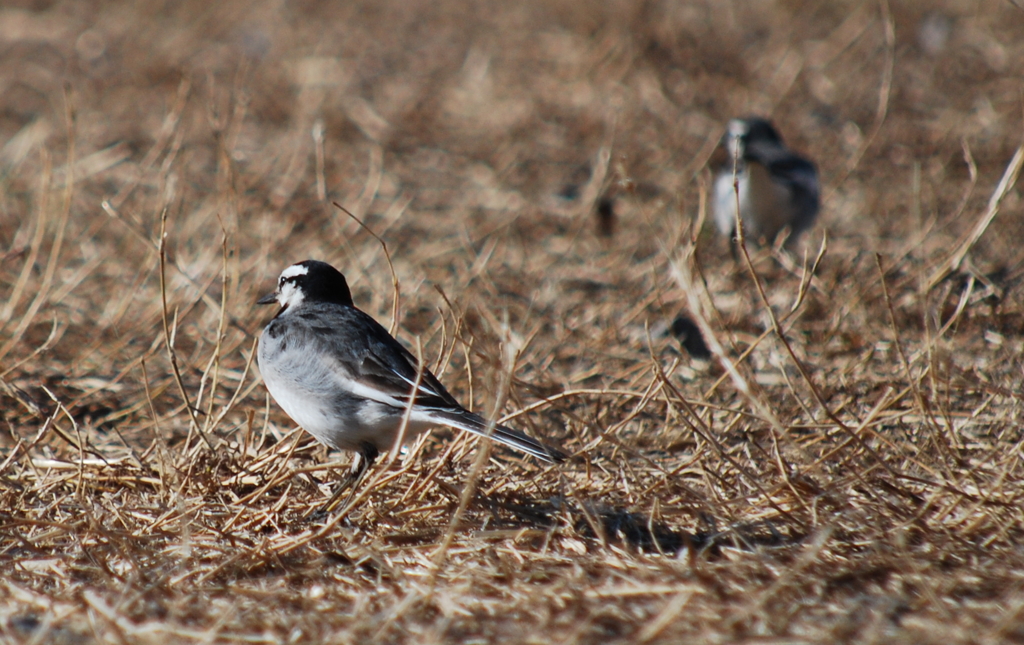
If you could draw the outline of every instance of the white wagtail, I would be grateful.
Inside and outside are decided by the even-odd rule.
[[[287,267],[281,274],[275,291],[258,300],[258,304],[280,303],[281,309],[260,334],[257,363],[270,394],[293,420],[322,443],[336,449],[355,451],[356,455],[347,484],[356,484],[381,452],[391,450],[397,440],[408,408],[404,440],[409,441],[433,426],[442,425],[486,437],[490,425],[484,418],[463,408],[428,369],[417,370],[418,360],[370,316],[355,307],[345,277],[329,264],[311,259]],[[564,460],[566,455],[518,431],[496,424],[489,436],[494,440],[550,463]]]
[[[785,146],[779,134],[769,121],[755,117],[731,120],[718,151],[712,161],[715,172],[713,209],[717,227],[723,235],[735,236],[737,195],[734,185],[734,165],[738,187],[739,207],[746,238],[756,242],[763,238],[770,244],[784,227],[789,227],[788,245],[793,243],[801,233],[811,227],[819,210],[820,191],[817,170],[813,162],[794,153]]]

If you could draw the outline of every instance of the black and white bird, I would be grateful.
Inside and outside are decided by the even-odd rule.
[[[428,369],[417,370],[418,360],[370,316],[355,307],[345,277],[329,264],[311,259],[287,267],[281,274],[275,291],[258,300],[258,304],[280,303],[280,310],[265,328],[259,338],[258,363],[263,380],[274,399],[294,421],[328,447],[357,452],[348,483],[357,483],[379,454],[391,450],[398,439],[406,413],[408,418],[402,440],[409,441],[433,426],[441,425],[483,436],[488,434],[488,421],[462,407]],[[518,431],[496,424],[490,438],[547,462],[563,461],[566,455]]]
[[[770,122],[761,118],[752,117],[730,121],[718,152],[712,161],[715,170],[713,208],[716,224],[721,234],[736,237],[737,192],[733,179],[738,181],[738,204],[746,239],[771,243],[784,228],[789,227],[788,245],[794,243],[800,234],[811,227],[819,211],[820,189],[817,170],[814,163],[788,149],[777,131]]]

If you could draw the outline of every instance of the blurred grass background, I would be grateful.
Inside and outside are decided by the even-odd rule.
[[[1024,640],[1020,506],[1024,219],[1011,161],[1022,140],[1023,11],[1006,0],[648,2],[89,2],[17,0],[0,5],[0,303],[0,634],[8,642],[684,642],[1015,642]],[[440,431],[384,473],[362,503],[326,533],[301,518],[322,502],[344,459],[309,444],[268,398],[249,362],[255,335],[271,313],[252,307],[286,265],[309,257],[330,261],[348,276],[357,305],[389,325],[393,314],[392,278],[382,245],[330,202],[346,206],[386,243],[401,288],[396,335],[422,353],[464,404],[491,413],[509,371],[512,423],[579,455],[557,471],[497,450],[478,481],[469,474],[475,444]],[[729,118],[770,115],[791,147],[817,161],[825,190],[820,224],[802,240],[804,257],[755,248],[749,269],[701,221],[705,166]],[[722,360],[692,361],[664,330],[683,310],[706,320],[739,372],[729,379]],[[634,512],[684,537],[679,553],[646,552],[600,519]],[[603,197],[615,204],[614,236],[601,236],[593,209]],[[465,485],[479,493],[451,526]],[[972,244],[969,235],[995,204],[999,211]],[[811,281],[806,273],[827,235],[827,249]],[[755,276],[785,334],[775,334]],[[161,290],[161,219],[166,266]]]

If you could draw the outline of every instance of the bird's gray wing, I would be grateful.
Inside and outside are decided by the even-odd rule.
[[[810,227],[818,213],[820,205],[820,188],[816,166],[812,162],[795,155],[790,155],[771,162],[768,166],[770,173],[784,182],[789,186],[794,212],[793,220],[790,224],[794,234]]]
[[[355,308],[347,307],[342,309],[332,308],[319,311],[307,317],[311,328],[310,338],[320,339],[320,354],[335,365],[335,370],[346,383],[346,387],[355,393],[400,408],[408,406],[415,387],[415,406],[445,410],[462,410],[460,405],[427,368],[418,376],[417,359],[369,315]]]

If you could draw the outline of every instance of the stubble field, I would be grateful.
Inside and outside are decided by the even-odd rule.
[[[1024,9],[1002,0],[934,2],[596,2],[91,2],[19,0],[0,6],[0,641],[12,643],[485,643],[991,643],[1024,641],[1024,385],[1024,215],[1016,178],[1022,164]],[[350,505],[326,520],[309,517],[344,474],[349,456],[320,448],[269,399],[253,360],[255,336],[274,312],[254,306],[286,265],[308,258],[327,260],[347,274],[356,303],[417,352],[462,403],[561,447],[574,458],[556,468],[442,429],[380,463]],[[823,214],[793,253],[755,246],[735,258],[706,219],[707,162],[729,118],[750,114],[770,115],[791,146],[818,161],[823,184]],[[693,359],[666,329],[683,312],[711,331],[712,360]],[[615,214],[601,225],[594,213],[605,199]]]

